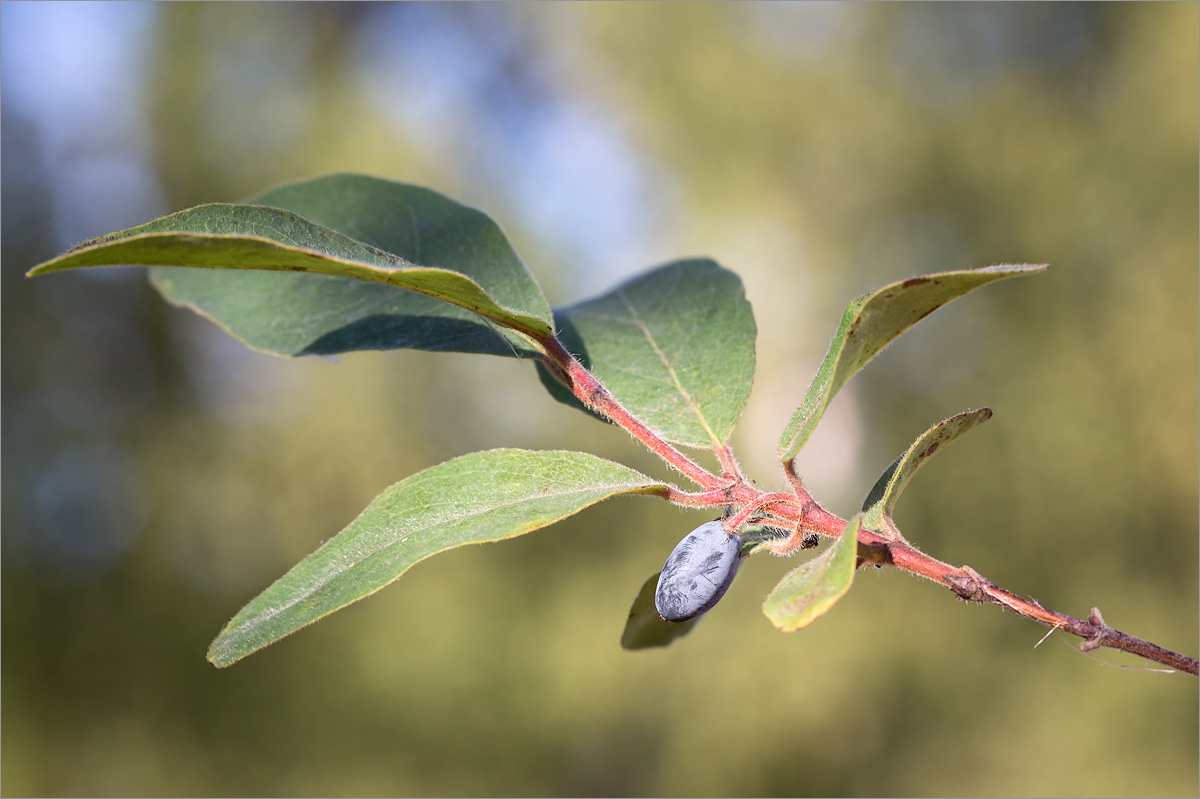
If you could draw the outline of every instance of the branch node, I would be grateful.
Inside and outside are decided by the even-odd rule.
[[[979,596],[979,589],[977,584],[971,577],[964,575],[951,574],[944,577],[945,581],[950,589],[962,600],[967,601],[982,601]]]
[[[1099,627],[1097,632],[1080,643],[1080,651],[1085,653],[1090,652],[1104,645],[1105,641],[1113,637],[1112,634],[1113,630],[1105,623],[1101,614],[1098,608],[1093,607],[1088,617],[1089,624]]]
[[[951,589],[961,600],[984,603],[990,596],[987,589],[991,584],[977,572],[969,566],[962,566],[959,573],[945,575],[943,579]]]

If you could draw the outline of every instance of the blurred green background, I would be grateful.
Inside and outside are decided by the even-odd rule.
[[[760,327],[756,389],[733,443],[761,486],[781,485],[774,447],[850,297],[912,274],[1004,262],[1050,262],[1049,273],[987,287],[929,318],[842,391],[802,456],[802,475],[832,510],[850,514],[886,465],[934,421],[986,403],[997,415],[925,469],[899,505],[898,523],[926,551],[1072,616],[1098,605],[1111,625],[1197,656],[1198,4],[93,4],[4,2],[2,12],[3,397],[2,792],[6,795],[1197,795],[1198,681],[1110,653],[1083,656],[1064,638],[1000,610],[958,603],[948,591],[894,572],[863,573],[847,597],[807,631],[781,635],[760,614],[761,599],[794,562],[756,557],[697,631],[668,650],[629,654],[617,646],[629,602],[682,535],[708,517],[642,498],[618,499],[516,541],[441,554],[381,593],[222,672],[204,662],[207,642],[241,605],[352,518],[385,486],[444,459],[486,447],[582,448],[667,477],[628,437],[548,399],[528,362],[404,351],[289,361],[249,352],[203,320],[164,305],[136,269],[24,279],[26,269],[79,241],[199,202],[237,200],[277,183],[345,169],[428,185],[489,212],[508,232],[554,304],[581,299],[668,258],[708,254],[742,275]]]

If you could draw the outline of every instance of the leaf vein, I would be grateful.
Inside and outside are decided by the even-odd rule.
[[[635,325],[641,330],[647,341],[665,368],[675,388],[684,399],[686,405],[690,408],[709,437],[714,447],[720,447],[721,443],[701,410],[681,383],[673,365],[659,347],[647,324],[642,321],[633,305],[629,300],[624,290],[618,289],[616,294],[626,308]]]

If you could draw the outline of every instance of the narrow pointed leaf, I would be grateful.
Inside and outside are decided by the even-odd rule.
[[[630,609],[626,625],[621,638],[621,646],[629,651],[668,646],[676,639],[690,632],[699,621],[701,617],[694,618],[683,622],[667,622],[659,614],[655,605],[655,594],[660,573],[655,573],[642,586]]]
[[[255,598],[227,624],[210,646],[207,659],[222,668],[322,617],[371,594],[400,577],[412,565],[436,553],[467,544],[496,541],[520,535],[554,523],[608,497],[623,494],[664,495],[667,487],[623,466],[586,453],[557,451],[543,452],[503,449],[468,454],[418,473],[386,489],[352,523]]]
[[[898,497],[914,476],[933,455],[962,434],[991,418],[992,412],[988,407],[973,411],[960,413],[943,421],[932,427],[919,437],[881,476],[872,489],[863,505],[863,526],[869,529],[880,529],[884,527],[884,519],[891,517]]]
[[[857,561],[857,539],[862,517],[860,513],[852,518],[837,540],[826,551],[804,563],[784,577],[764,601],[763,611],[776,627],[786,632],[792,632],[808,625],[825,613],[848,591],[853,579]]]
[[[152,281],[170,302],[192,308],[255,349],[282,355],[327,354],[366,349],[416,348],[511,355],[533,349],[528,340],[503,328],[548,335],[553,319],[541,291],[496,224],[482,213],[423,188],[357,175],[341,174],[278,188],[246,204],[206,204],[143,225],[89,241],[29,272],[33,275],[71,268],[125,264],[164,267],[152,270]]]
[[[826,355],[798,408],[794,413],[779,442],[779,453],[784,463],[794,458],[811,434],[828,404],[844,384],[886,346],[934,310],[972,290],[1000,279],[1043,271],[1046,265],[1002,265],[973,270],[963,270],[926,275],[895,283],[853,300],[847,307]]]
[[[623,405],[659,435],[677,445],[709,449],[726,443],[748,399],[755,365],[754,346],[756,326],[739,277],[707,258],[674,261],[635,278],[601,296],[554,311],[562,341],[605,385]],[[557,382],[543,373],[543,380],[559,400],[570,401],[569,391],[556,390]]]

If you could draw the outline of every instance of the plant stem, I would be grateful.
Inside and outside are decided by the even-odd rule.
[[[544,339],[539,337],[538,342],[544,350],[548,366],[587,408],[604,416],[630,433],[663,460],[702,487],[709,489],[722,487],[726,481],[706,470],[656,434],[625,409],[597,378],[593,375],[563,347],[557,338]]]
[[[1107,626],[1095,607],[1086,621],[1053,611],[994,585],[969,566],[953,567],[923,553],[903,541],[891,541],[870,531],[862,530],[859,535],[860,562],[889,565],[945,585],[964,601],[999,605],[1021,616],[1086,639],[1080,645],[1081,651],[1087,652],[1103,646],[1118,649],[1196,676],[1200,676],[1200,661],[1164,648]]]
[[[902,538],[893,539],[869,530],[860,530],[858,538],[859,564],[887,565],[944,585],[965,601],[997,605],[1026,618],[1083,638],[1080,649],[1086,652],[1102,647],[1115,648],[1196,676],[1200,676],[1200,661],[1107,626],[1098,609],[1094,608],[1086,621],[1053,611],[996,586],[969,566],[953,567],[918,550]],[[784,555],[798,548],[806,532],[815,532],[834,537],[840,536],[846,525],[845,521],[825,511],[813,499],[801,509],[796,501],[773,500],[780,495],[767,495],[757,491],[758,497],[748,499],[747,506],[755,505],[796,523],[796,530],[786,543],[769,547]],[[735,502],[742,499],[744,491],[733,490]]]
[[[696,494],[669,489],[666,497],[676,504],[694,507],[736,506],[740,510],[730,519],[733,529],[757,517],[772,516],[794,525],[792,535],[785,541],[769,547],[780,554],[788,554],[798,548],[806,535],[813,532],[836,538],[845,530],[846,521],[824,510],[803,485],[790,461],[783,464],[785,475],[794,493],[765,493],[746,482],[727,445],[716,450],[725,475],[718,477],[697,464],[634,417],[612,395],[555,337],[533,336],[543,349],[545,363],[587,408],[602,415],[629,432],[654,453],[704,489]],[[1047,609],[996,586],[968,566],[954,567],[919,551],[900,536],[886,537],[870,530],[860,530],[858,540],[859,567],[865,563],[890,566],[944,585],[964,601],[995,604],[1024,617],[1083,638],[1080,649],[1085,652],[1102,647],[1118,649],[1196,676],[1200,676],[1198,661],[1107,626],[1096,607],[1085,621]]]

